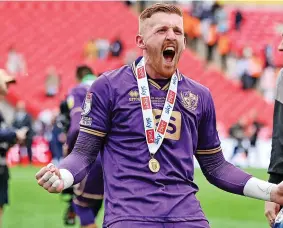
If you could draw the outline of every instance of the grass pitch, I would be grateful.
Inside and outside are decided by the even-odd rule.
[[[61,200],[60,196],[55,194],[50,194],[40,189],[35,180],[34,176],[38,169],[33,167],[15,167],[10,170],[11,175],[10,184],[10,205],[5,208],[4,220],[4,224],[3,228],[63,228],[63,214],[67,206],[65,202]],[[210,222],[212,228],[219,228],[223,227],[228,228],[264,228],[268,227],[263,213],[264,202],[239,196],[224,192],[209,184],[204,177],[198,168],[195,174],[195,179],[200,189],[197,195],[201,203],[203,209]],[[248,169],[247,171],[262,179],[267,179],[266,170]],[[102,210],[98,217],[98,223],[102,224],[103,212]],[[79,221],[77,219],[77,225],[69,227],[78,228]]]

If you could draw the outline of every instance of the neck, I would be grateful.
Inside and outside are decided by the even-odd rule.
[[[155,79],[159,79],[168,80],[169,78],[163,76],[156,72],[149,64],[145,63],[145,67],[147,74],[151,77],[149,78]]]

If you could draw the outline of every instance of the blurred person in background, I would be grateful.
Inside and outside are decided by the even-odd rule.
[[[9,85],[14,83],[16,82],[14,77],[8,74],[4,69],[0,69],[0,95],[2,96],[7,94],[8,88]]]
[[[234,157],[240,152],[244,152],[247,158],[248,152],[248,148],[246,144],[247,134],[246,136],[247,118],[244,116],[240,118],[238,122],[231,126],[231,127],[229,130],[230,137],[235,140],[235,144],[232,156],[231,155],[230,161],[233,161]]]
[[[269,66],[264,69],[261,77],[260,78],[259,89],[262,93],[265,100],[269,103],[273,104],[274,100],[276,84],[276,75],[274,67],[270,66]]]
[[[104,73],[93,83],[85,97],[79,134],[73,150],[62,162],[58,168],[51,164],[44,167],[35,175],[40,186],[51,193],[59,193],[64,189],[81,182],[89,171],[99,154],[101,154],[105,181],[105,206],[104,227],[119,228],[129,227],[133,228],[150,227],[206,228],[210,227],[196,196],[198,188],[194,181],[194,157],[195,155],[204,174],[210,183],[225,191],[244,196],[263,200],[267,200],[283,204],[283,183],[276,185],[258,179],[227,162],[223,155],[216,127],[216,117],[214,103],[209,89],[180,73],[177,68],[179,60],[186,44],[184,35],[182,11],[176,5],[160,3],[146,8],[139,17],[139,32],[136,36],[136,45],[143,51],[143,55],[134,62],[132,67],[126,66]],[[164,100],[164,105],[160,104],[160,100]]]
[[[122,41],[118,35],[117,35],[112,43],[111,42],[110,49],[110,53],[112,57],[119,57],[122,53],[124,49],[124,45],[123,45]]]
[[[219,5],[218,6],[216,9],[215,14],[215,19],[217,26],[217,33],[222,34],[222,33],[226,33],[227,32],[229,28],[228,23],[228,17],[227,13],[224,8],[223,6]]]
[[[25,127],[17,130],[16,131],[8,127],[1,113],[0,114],[0,167],[0,228],[2,227],[2,219],[5,205],[8,204],[8,186],[9,174],[8,167],[6,161],[6,155],[10,147],[16,143],[21,143],[25,140],[28,129],[28,128]]]
[[[231,43],[226,32],[223,32],[219,37],[218,39],[217,48],[219,55],[220,53],[221,61],[221,65],[223,70],[226,70],[227,68],[227,56],[229,55],[231,48]]]
[[[283,69],[281,69],[278,76],[276,89],[275,96],[275,102],[273,120],[272,148],[271,153],[270,164],[268,169],[269,177],[269,182],[277,184],[283,181]],[[275,219],[278,220],[273,228],[283,228],[283,215],[282,210],[279,215],[280,205],[275,203],[269,202],[265,202],[265,215],[267,219],[270,226],[273,226]],[[279,45],[278,50],[282,52],[283,50],[283,37]],[[278,219],[276,217],[278,213]]]
[[[86,43],[84,47],[83,54],[86,60],[94,61],[97,57],[98,55],[97,51],[96,42],[94,38],[91,39]]]
[[[249,142],[248,154],[246,155],[250,155],[252,153],[256,155],[257,159],[258,165],[260,165],[260,158],[258,153],[257,152],[257,146],[258,136],[260,132],[260,130],[264,127],[264,123],[259,119],[257,110],[256,109],[252,109],[249,114],[248,135],[250,143]],[[248,159],[248,162],[250,157],[250,156],[246,158]]]
[[[97,51],[98,57],[99,59],[103,59],[107,58],[108,54],[109,54],[110,44],[108,40],[103,38],[99,38],[101,39],[97,39],[96,42]]]
[[[27,134],[26,140],[19,145],[20,147],[20,156],[21,158],[25,158],[27,155],[29,163],[33,162],[32,161],[32,143],[34,134],[32,126],[33,126],[33,123],[32,118],[28,112],[27,114],[25,103],[24,101],[19,101],[16,105],[15,111],[14,118],[12,125],[15,129],[19,129],[23,127],[27,127],[29,130]]]
[[[216,24],[214,21],[209,25],[205,41],[206,46],[207,50],[206,56],[206,60],[209,62],[213,60],[213,55],[214,49],[216,45],[217,41],[217,29]]]
[[[59,91],[60,87],[60,76],[57,72],[55,67],[53,66],[52,66],[47,69],[47,74],[45,80],[45,93],[47,97],[52,97],[57,95]]]
[[[263,50],[264,68],[265,66],[265,68],[268,67],[274,67],[273,52],[273,46],[270,44],[266,44]]]
[[[240,9],[237,9],[235,13],[234,22],[235,29],[238,31],[240,30],[242,25],[243,19],[243,15]]]
[[[63,145],[66,141],[66,134],[64,134],[62,127],[61,127],[59,122],[57,120],[58,116],[58,112],[56,111],[54,111],[52,121],[51,138],[49,142],[49,147],[52,154],[52,163],[55,164],[59,165],[60,162],[63,157]]]
[[[102,205],[104,191],[102,165],[101,167],[100,155],[94,164],[93,164],[91,169],[87,176],[78,184],[74,186],[75,197],[73,200],[74,210],[77,215],[80,219],[80,223],[82,228],[96,228],[95,219]],[[67,142],[65,148],[67,155],[71,152],[74,146],[78,136],[80,128],[80,124],[87,127],[91,124],[91,119],[87,117],[81,117],[82,111],[82,105],[85,98],[88,90],[92,84],[96,79],[96,77],[88,66],[82,65],[77,68],[76,77],[79,83],[79,84],[72,89],[69,94],[67,98],[67,102],[70,113],[70,125],[67,136]],[[69,209],[71,215],[72,209],[71,205]]]
[[[237,70],[241,73],[240,77],[241,77],[242,84],[242,88],[245,90],[250,89],[255,87],[261,75],[262,69],[262,64],[259,58],[255,55],[254,54],[252,48],[248,47],[243,48],[243,58],[241,58],[238,66],[236,66],[240,68]]]
[[[18,141],[20,143],[26,139],[26,135],[29,128],[24,127],[20,129],[16,130],[7,127],[7,125],[1,113],[0,114],[0,228],[2,228],[2,219],[4,211],[4,207],[8,202],[8,184],[9,176],[8,167],[6,163],[6,154],[11,146]],[[0,95],[6,95],[9,83],[15,83],[15,79],[5,71],[2,69],[0,69]]]
[[[22,54],[20,54],[12,45],[9,49],[8,54],[6,65],[6,69],[8,73],[14,76],[25,76],[26,74],[27,73],[25,60]]]

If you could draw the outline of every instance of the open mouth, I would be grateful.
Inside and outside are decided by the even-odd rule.
[[[166,48],[165,48],[163,52],[163,56],[167,63],[168,62],[172,62],[174,58],[175,54],[175,48],[173,47],[168,47]]]

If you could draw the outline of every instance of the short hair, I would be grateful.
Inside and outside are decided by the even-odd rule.
[[[139,17],[139,27],[141,23],[142,22],[146,19],[150,18],[153,15],[157,13],[163,12],[164,13],[172,14],[176,14],[182,17],[183,15],[182,10],[176,6],[172,4],[164,3],[158,3],[154,4],[142,11],[142,12]]]
[[[183,15],[181,9],[176,6],[172,4],[164,3],[156,3],[149,7],[144,10],[140,15],[139,19],[142,21],[148,18],[149,18],[153,15],[157,13],[162,12],[172,14],[176,14],[182,17]]]
[[[83,77],[89,74],[93,74],[93,72],[91,68],[86,65],[80,65],[82,66],[78,66],[76,70],[76,76],[78,80],[82,80]]]

